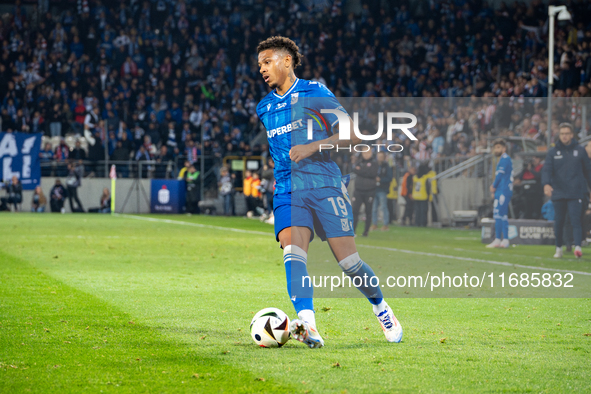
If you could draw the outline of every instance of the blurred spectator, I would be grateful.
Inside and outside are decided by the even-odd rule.
[[[269,215],[273,212],[273,205],[274,185],[275,181],[274,174],[274,162],[272,158],[268,158],[267,163],[263,167],[261,186],[262,187],[264,207],[266,214]]]
[[[70,154],[70,150],[65,141],[65,139],[61,138],[58,146],[56,147],[54,155],[55,160],[59,162],[64,162],[68,160]]]
[[[262,192],[261,187],[261,180],[258,172],[254,171],[252,174],[251,195],[251,207],[255,216],[259,216],[258,210],[260,209]]]
[[[401,183],[401,190],[400,195],[404,198],[405,202],[405,208],[403,216],[401,219],[401,224],[403,225],[407,224],[406,220],[408,219],[408,225],[413,225],[414,203],[413,199],[414,177],[416,174],[416,167],[412,166],[411,165],[403,177]]]
[[[31,206],[31,211],[40,213],[45,212],[45,209],[47,201],[42,189],[40,186],[36,186],[32,197]]]
[[[81,185],[81,182],[83,170],[83,165],[77,165],[73,162],[68,164],[68,174],[66,179],[67,191],[67,195],[69,200],[70,208],[72,212],[84,212],[84,209],[80,200],[77,193],[78,189]],[[74,207],[73,200],[75,200],[77,207]]]
[[[395,176],[393,176],[390,183],[388,192],[387,196],[387,200],[389,215],[389,220],[390,218],[389,224],[397,221],[397,217],[398,213],[397,211],[398,189],[398,184]]]
[[[246,216],[251,218],[254,214],[254,203],[252,195],[252,187],[253,179],[251,170],[246,170],[243,175],[243,195],[244,195],[247,208]]]
[[[51,143],[47,142],[44,146],[40,151],[39,156],[41,167],[41,176],[50,176],[52,168],[51,167],[51,163],[54,158],[54,153],[51,146]]]
[[[138,162],[138,174],[141,172],[142,178],[145,178],[147,176],[146,171],[149,167],[143,166],[141,166],[141,161],[150,161],[151,159],[150,155],[149,154],[146,150],[144,146],[145,145],[141,145],[135,156],[135,161]],[[141,167],[141,170],[140,172],[140,168]]]
[[[51,212],[56,213],[58,212],[65,213],[64,205],[67,195],[67,191],[61,183],[60,179],[56,179],[54,185],[51,190],[50,195],[50,202]]]
[[[372,225],[369,230],[376,230],[378,222],[378,210],[381,210],[383,221],[382,231],[386,231],[390,222],[388,204],[388,199],[387,195],[389,191],[390,185],[392,178],[392,170],[386,159],[386,154],[383,152],[377,152],[377,175],[376,180],[377,182],[375,196],[372,209]]]
[[[111,213],[111,193],[109,189],[108,188],[104,188],[101,195],[100,199],[100,203],[99,207],[95,208],[91,208],[87,211],[90,213]]]
[[[111,155],[109,160],[123,162],[128,162],[130,159],[130,150],[122,144],[125,141],[118,141],[115,149]],[[117,162],[116,167],[117,171],[120,177],[124,177],[125,178],[129,176],[129,168],[128,164],[118,163]]]
[[[97,162],[105,160],[105,148],[99,131],[96,131],[89,141],[88,139],[89,144],[88,153],[88,160],[91,161],[90,170],[96,177],[104,176],[104,165]]]
[[[233,201],[232,197],[233,189],[233,180],[231,175],[226,167],[222,167],[220,174],[220,179],[218,183],[220,196],[222,197],[223,201],[224,211],[224,215],[228,216],[232,215],[233,209]]]
[[[185,180],[186,174],[191,165],[191,163],[187,160],[184,161],[184,165],[179,171],[179,173],[177,177],[178,180]]]
[[[86,160],[86,151],[81,147],[81,143],[78,139],[77,141],[76,139],[75,146],[70,152],[68,156],[68,158],[73,159],[71,160],[79,161]]]
[[[122,141],[117,141],[117,144],[115,149],[112,153],[110,157],[110,160],[115,161],[128,161],[130,156],[130,152],[129,149],[124,147]]]
[[[359,220],[359,213],[362,203],[365,207],[365,226],[363,236],[367,237],[370,228],[372,216],[373,201],[376,189],[376,181],[378,170],[378,166],[373,157],[373,152],[371,150],[362,153],[355,166],[353,171],[357,176],[355,179],[355,188],[352,205],[354,220],[354,229],[355,231]]]
[[[438,212],[437,214],[438,201],[436,200],[438,193],[438,185],[436,177],[436,172],[431,168],[426,175],[430,193],[429,194],[429,201],[431,205],[431,217],[433,223],[438,222]]]
[[[96,128],[99,124],[99,118],[98,114],[100,113],[99,110],[98,103],[91,99],[90,98],[90,103],[86,105],[90,108],[86,115],[84,119],[84,127],[85,135],[94,133]]]
[[[50,133],[51,137],[62,137],[62,123],[64,122],[64,118],[60,104],[55,104],[49,114],[48,120],[49,120]]]
[[[165,145],[162,145],[159,150],[156,154],[154,158],[156,162],[155,169],[154,177],[161,179],[167,178],[167,174],[170,164],[174,159],[174,155],[172,149],[169,149],[169,146]]]
[[[524,168],[515,178],[514,187],[516,189],[514,198],[516,205],[521,208],[516,209],[516,214],[517,218],[534,219],[539,219],[541,216],[541,210],[543,203],[543,188],[541,182],[541,172],[537,169],[540,164],[540,158],[535,157],[525,163]]]
[[[185,176],[186,184],[186,205],[188,213],[196,214],[200,213],[199,203],[200,201],[200,182],[199,178],[200,172],[196,170],[195,165],[190,165],[187,172]]]
[[[19,180],[16,176],[12,176],[10,181],[4,185],[7,193],[7,197],[2,197],[0,200],[0,210],[10,210],[11,203],[14,207],[14,211],[18,211],[18,205],[22,203],[22,185]]]
[[[423,163],[419,165],[417,174],[413,176],[413,188],[412,197],[415,210],[415,224],[420,227],[426,227],[428,222],[428,216],[429,198],[431,193],[428,173],[429,169],[427,163]]]
[[[46,142],[43,148],[40,152],[39,155],[40,161],[41,163],[45,163],[49,162],[53,159],[54,155],[51,145],[52,144],[48,142],[47,144]]]

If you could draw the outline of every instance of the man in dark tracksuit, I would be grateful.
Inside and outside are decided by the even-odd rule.
[[[368,234],[372,219],[373,200],[375,195],[378,169],[378,164],[374,159],[371,150],[362,154],[358,162],[354,167],[353,171],[357,176],[355,180],[355,189],[353,199],[354,231],[358,223],[360,207],[365,203],[365,214],[366,212],[365,228],[363,234],[364,238]]]
[[[559,130],[559,140],[554,147],[548,151],[542,173],[542,183],[544,187],[544,193],[552,198],[555,212],[554,230],[556,239],[556,249],[555,258],[562,258],[563,232],[565,218],[567,211],[572,224],[575,249],[574,254],[579,259],[582,255],[581,245],[582,237],[582,225],[581,218],[584,201],[589,192],[588,186],[591,186],[591,161],[587,155],[585,149],[574,140],[573,126],[567,123],[561,123]]]

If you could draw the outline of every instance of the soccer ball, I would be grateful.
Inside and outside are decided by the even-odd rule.
[[[266,308],[256,313],[251,322],[250,327],[250,332],[253,339],[258,346],[269,348],[280,347],[286,343],[290,338],[289,325],[290,321],[288,316],[282,311],[276,308]]]

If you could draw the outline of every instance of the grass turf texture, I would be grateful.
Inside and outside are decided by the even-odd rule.
[[[271,226],[239,218],[194,217],[164,217],[172,220],[268,233],[268,236],[217,229],[98,215],[56,215],[0,214],[0,392],[204,392],[446,392],[589,392],[591,388],[591,300],[581,299],[389,299],[406,333],[402,344],[387,344],[366,299],[316,299],[317,321],[327,347],[313,351],[292,340],[281,349],[259,349],[250,338],[248,327],[254,312],[273,305],[295,316],[286,294],[281,252],[274,240]],[[358,243],[476,258],[507,261],[516,264],[548,266],[591,272],[591,260],[551,260],[552,246],[488,251],[479,242],[479,232],[393,227],[388,233],[372,233],[369,239],[358,239]],[[429,259],[425,256],[403,255],[404,259]]]

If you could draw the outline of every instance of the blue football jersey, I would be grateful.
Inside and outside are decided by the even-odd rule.
[[[339,168],[331,158],[328,150],[316,153],[298,163],[292,162],[288,154],[292,146],[309,143],[327,138],[332,135],[332,128],[338,124],[338,118],[335,114],[321,113],[321,109],[334,109],[346,112],[329,89],[319,82],[297,79],[293,85],[282,97],[274,90],[262,99],[257,107],[257,114],[265,126],[271,155],[275,163],[274,171],[276,182],[275,194],[326,187],[336,187],[341,188],[341,173]]]
[[[505,194],[513,192],[513,176],[512,161],[508,154],[504,153],[500,158],[496,168],[495,179],[493,185],[495,189],[495,193]]]

